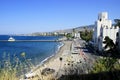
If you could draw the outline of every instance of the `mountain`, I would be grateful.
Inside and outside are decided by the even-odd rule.
[[[52,31],[54,32],[65,33],[65,32],[70,33],[74,30],[73,29],[76,31],[84,31],[85,29],[89,30],[93,30],[94,26],[95,25],[87,25],[85,26],[81,26],[74,28],[70,29],[60,30]]]

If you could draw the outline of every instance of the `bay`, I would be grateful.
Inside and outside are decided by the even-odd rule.
[[[0,42],[0,60],[4,60],[2,59],[6,57],[6,56],[10,56],[11,60],[12,59],[16,56],[20,59],[22,59],[21,54],[22,53],[24,52],[26,54],[26,58],[31,60],[31,61],[34,65],[38,65],[40,62],[49,57],[55,54],[56,54],[57,50],[58,52],[59,46],[63,45],[59,42],[33,42],[35,41],[31,42],[27,41],[29,42]],[[55,36],[11,36],[17,40],[56,40],[61,37]],[[0,35],[0,40],[8,40],[10,36],[8,35]]]

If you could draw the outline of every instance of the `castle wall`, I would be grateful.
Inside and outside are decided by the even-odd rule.
[[[119,30],[119,35],[118,40],[119,38],[118,45],[120,51],[120,28]]]
[[[116,29],[113,25],[111,28],[106,28],[106,27],[102,28],[101,32],[102,31],[103,35],[102,35],[103,37],[102,37],[102,42],[103,42],[106,36],[108,36],[109,38],[112,39],[115,44],[117,38],[116,33],[117,34],[117,32],[119,31],[119,28],[117,27]],[[102,44],[102,47],[104,47],[106,45],[102,43],[99,43]],[[104,49],[104,48],[103,49]]]
[[[101,51],[105,48],[102,48],[106,45],[104,43],[103,45],[104,38],[107,36],[112,39],[115,44],[116,40],[116,35],[119,29],[118,26],[116,29],[113,25],[112,27],[112,21],[108,19],[108,15],[107,12],[101,12],[103,13],[99,13],[98,15],[98,19],[95,23],[94,32],[93,38],[94,40],[94,46],[97,47],[98,50]]]

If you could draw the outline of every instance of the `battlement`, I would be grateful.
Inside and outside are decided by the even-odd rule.
[[[110,27],[106,26],[102,26],[103,29],[119,29],[119,26],[112,26]]]
[[[103,12],[98,14],[98,20],[100,21],[109,19],[108,18],[108,13],[107,12]]]

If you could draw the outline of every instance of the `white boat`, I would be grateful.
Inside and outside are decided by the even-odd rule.
[[[16,40],[12,37],[11,36],[8,40],[8,41],[12,41],[11,42]]]

